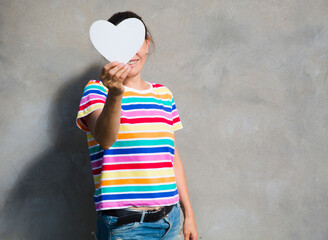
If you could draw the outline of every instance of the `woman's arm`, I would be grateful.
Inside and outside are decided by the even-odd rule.
[[[96,110],[87,116],[85,117],[87,125],[95,139],[99,143],[102,148],[107,149],[116,141],[120,126],[121,106],[124,89],[123,82],[126,78],[130,68],[127,64],[121,64],[117,62],[112,62],[106,65],[105,65],[100,76],[103,85],[107,87],[109,91],[103,109]]]
[[[177,184],[177,188],[179,193],[182,210],[184,214],[184,220],[183,229],[184,239],[186,240],[193,239],[191,240],[196,240],[198,236],[195,220],[193,211],[191,205],[189,196],[187,186],[184,170],[176,145],[175,146],[174,168],[174,170]]]

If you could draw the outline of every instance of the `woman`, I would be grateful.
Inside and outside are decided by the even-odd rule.
[[[78,126],[87,133],[88,143],[96,191],[94,198],[98,213],[97,230],[97,240],[110,239],[178,239],[180,230],[180,202],[185,216],[183,227],[184,239],[197,239],[197,233],[195,221],[188,194],[183,167],[174,140],[174,131],[182,128],[172,94],[169,89],[162,85],[146,82],[141,77],[141,71],[144,65],[149,49],[149,41],[153,42],[145,24],[146,35],[143,45],[133,58],[127,64],[112,62],[104,66],[100,75],[100,80],[91,80],[85,88],[78,112],[77,121]],[[144,23],[140,16],[132,12],[120,12],[113,15],[108,21],[116,25],[127,18],[137,18]]]

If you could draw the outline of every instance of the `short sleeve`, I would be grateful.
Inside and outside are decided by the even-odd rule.
[[[173,131],[175,131],[179,130],[183,128],[176,106],[173,96],[172,97],[172,110],[171,115],[172,113],[173,127]]]
[[[85,117],[94,111],[98,109],[102,109],[105,103],[107,96],[108,91],[106,87],[103,85],[101,81],[97,80],[90,80],[84,89],[82,98],[80,102],[79,108],[77,116],[76,121],[77,126],[82,130],[86,132],[90,131],[86,124]]]

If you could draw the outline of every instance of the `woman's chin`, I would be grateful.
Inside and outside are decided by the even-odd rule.
[[[137,74],[129,73],[127,77],[127,78],[131,78],[129,79],[134,78],[139,74]]]
[[[138,69],[133,69],[133,67],[129,72],[127,77],[130,78],[137,76],[137,75],[141,72],[136,70]]]

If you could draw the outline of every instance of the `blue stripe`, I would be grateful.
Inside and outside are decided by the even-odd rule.
[[[102,151],[98,153],[90,156],[91,161],[99,160],[99,159],[103,158],[104,152]]]
[[[152,104],[136,104],[126,105],[122,104],[122,109],[125,110],[131,110],[148,109],[154,109],[159,110],[157,109],[163,110],[170,113],[171,112],[171,108],[170,107],[166,107],[162,105]]]
[[[95,94],[102,95],[106,97],[107,97],[107,94],[99,90],[97,90],[91,89],[93,90],[88,90],[83,93],[83,97],[87,96],[87,95],[92,93]]]
[[[177,195],[178,193],[179,192],[175,189],[174,191],[165,192],[151,193],[141,193],[121,194],[109,194],[97,196],[94,196],[94,200],[96,203],[99,202],[107,200],[119,200],[138,199],[151,199],[167,197],[173,197]]]
[[[174,149],[169,147],[156,147],[154,148],[149,147],[145,148],[137,148],[119,149],[106,149],[104,152],[105,155],[109,155],[126,154],[134,154],[153,153],[168,153],[174,154]]]

